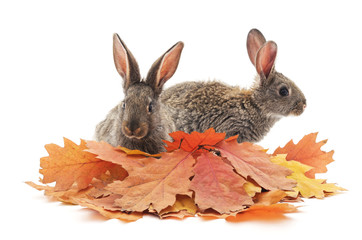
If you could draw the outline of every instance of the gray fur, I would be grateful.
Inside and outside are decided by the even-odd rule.
[[[118,44],[115,48],[115,59],[117,70],[124,79],[124,88],[125,96],[124,100],[112,109],[108,114],[105,119],[96,126],[95,137],[97,141],[105,141],[114,146],[122,146],[131,149],[136,149],[153,154],[165,151],[163,140],[171,140],[168,134],[175,131],[175,125],[172,119],[167,106],[165,106],[160,102],[159,97],[163,84],[169,79],[159,79],[160,74],[157,73],[162,69],[167,72],[169,67],[162,65],[164,59],[168,53],[172,54],[175,50],[177,55],[175,61],[171,63],[173,67],[172,71],[176,70],[183,43],[179,42],[156,61],[151,68],[148,75],[145,80],[142,80],[139,75],[138,65],[131,53],[116,34],[114,40],[114,45]],[[120,49],[128,54],[117,54]],[[129,64],[124,65],[125,61]],[[171,77],[173,72],[170,73]]]
[[[212,127],[218,132],[226,132],[226,137],[238,135],[238,142],[256,142],[261,140],[268,132],[273,125],[283,116],[302,114],[306,105],[306,100],[302,92],[291,80],[274,70],[274,61],[276,54],[276,44],[272,42],[263,42],[263,37],[259,31],[253,29],[249,34],[248,39],[253,39],[252,34],[256,34],[257,40],[252,41],[252,45],[259,42],[263,45],[259,47],[252,46],[248,43],[249,56],[258,71],[260,69],[259,75],[256,77],[254,85],[248,90],[237,87],[229,86],[223,83],[217,81],[203,82],[189,82],[178,84],[164,91],[161,95],[161,101],[172,109],[172,117],[175,122],[177,130],[181,130],[189,133],[193,131],[203,132]],[[267,53],[271,49],[271,56],[266,56],[271,64],[258,65],[257,61],[262,62],[263,55],[258,57],[258,55]],[[282,87],[286,87],[290,93],[289,96],[282,96],[278,93]],[[251,49],[256,49],[257,54]],[[265,51],[264,45],[268,45]]]

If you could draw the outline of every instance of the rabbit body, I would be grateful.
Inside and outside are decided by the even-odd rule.
[[[240,89],[239,87],[229,86],[221,82],[216,81],[202,82],[187,82],[178,84],[164,91],[161,96],[161,101],[166,105],[173,109],[172,113],[172,117],[176,125],[176,129],[189,133],[193,131],[203,132],[212,127],[218,132],[225,132],[227,137],[238,135],[238,142],[255,142],[259,141],[268,133],[271,128],[282,116],[295,115],[301,115],[306,105],[306,100],[302,92],[295,84],[295,83],[274,69],[274,62],[276,55],[276,44],[273,42],[266,42],[265,39],[258,30],[254,29],[250,31],[248,38],[248,47],[249,57],[259,73],[255,80],[254,85],[249,89]]]
[[[163,84],[170,78],[176,70],[183,46],[182,41],[176,44],[157,60],[152,66],[145,79],[141,79],[137,63],[133,56],[116,33],[114,36],[114,59],[117,70],[124,80],[123,87],[125,96],[124,100],[112,109],[108,114],[105,119],[96,126],[95,137],[96,141],[104,141],[114,146],[121,146],[130,149],[135,149],[154,154],[165,151],[163,140],[172,140],[168,134],[172,132],[176,129],[168,107],[161,103],[159,99]]]

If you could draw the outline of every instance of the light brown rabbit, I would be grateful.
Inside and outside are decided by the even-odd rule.
[[[141,79],[138,65],[132,54],[116,33],[113,37],[113,52],[116,69],[123,79],[123,87],[125,96],[124,100],[110,111],[105,119],[97,125],[95,135],[96,141],[105,141],[114,146],[122,146],[131,149],[137,149],[152,154],[165,151],[163,140],[170,140],[168,133],[175,131],[175,125],[171,117],[167,107],[160,103],[159,96],[166,81],[172,77],[177,68],[183,47],[183,42],[178,42],[157,60],[155,62],[149,71],[145,80]]]
[[[229,86],[223,83],[215,81],[209,82],[187,82],[176,85],[164,91],[161,96],[161,101],[174,110],[172,117],[175,122],[177,130],[181,130],[189,133],[193,131],[197,131],[202,132],[212,127],[218,132],[226,132],[226,137],[238,135],[238,142],[245,142],[243,141],[255,142],[260,141],[268,132],[273,125],[283,116],[302,114],[306,106],[306,100],[302,92],[295,84],[295,83],[274,69],[274,64],[277,53],[277,46],[275,42],[266,40],[260,31],[256,29],[252,29],[249,33],[247,39],[247,48],[250,60],[255,67],[258,74],[254,84],[250,89],[240,89],[239,87]]]

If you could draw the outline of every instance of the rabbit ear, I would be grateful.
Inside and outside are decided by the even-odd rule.
[[[249,31],[247,38],[247,49],[249,57],[253,65],[256,66],[256,56],[258,51],[263,45],[266,41],[265,38],[261,32],[257,29],[253,29]]]
[[[272,41],[268,41],[261,47],[257,53],[256,60],[256,69],[262,80],[267,79],[274,68],[274,65],[277,53],[277,47],[276,43]]]
[[[127,90],[129,86],[133,83],[140,82],[141,79],[138,65],[135,59],[132,54],[124,43],[120,38],[119,35],[115,33],[113,36],[113,50],[114,62],[117,70],[119,74],[120,74],[124,81],[123,87],[125,91]]]
[[[146,83],[150,85],[154,89],[157,94],[160,94],[163,86],[167,80],[171,78],[177,69],[182,50],[184,46],[183,42],[178,42],[157,60],[154,63],[149,71],[146,79]]]

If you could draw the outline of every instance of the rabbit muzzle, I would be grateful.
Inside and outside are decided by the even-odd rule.
[[[303,100],[295,103],[295,104],[292,110],[291,111],[291,115],[298,116],[302,114],[306,108],[307,104],[306,106],[306,101],[305,99]]]
[[[129,138],[133,138],[140,139],[144,138],[147,134],[149,128],[147,123],[140,123],[140,124],[133,122],[123,121],[122,124],[122,131],[125,136]]]

